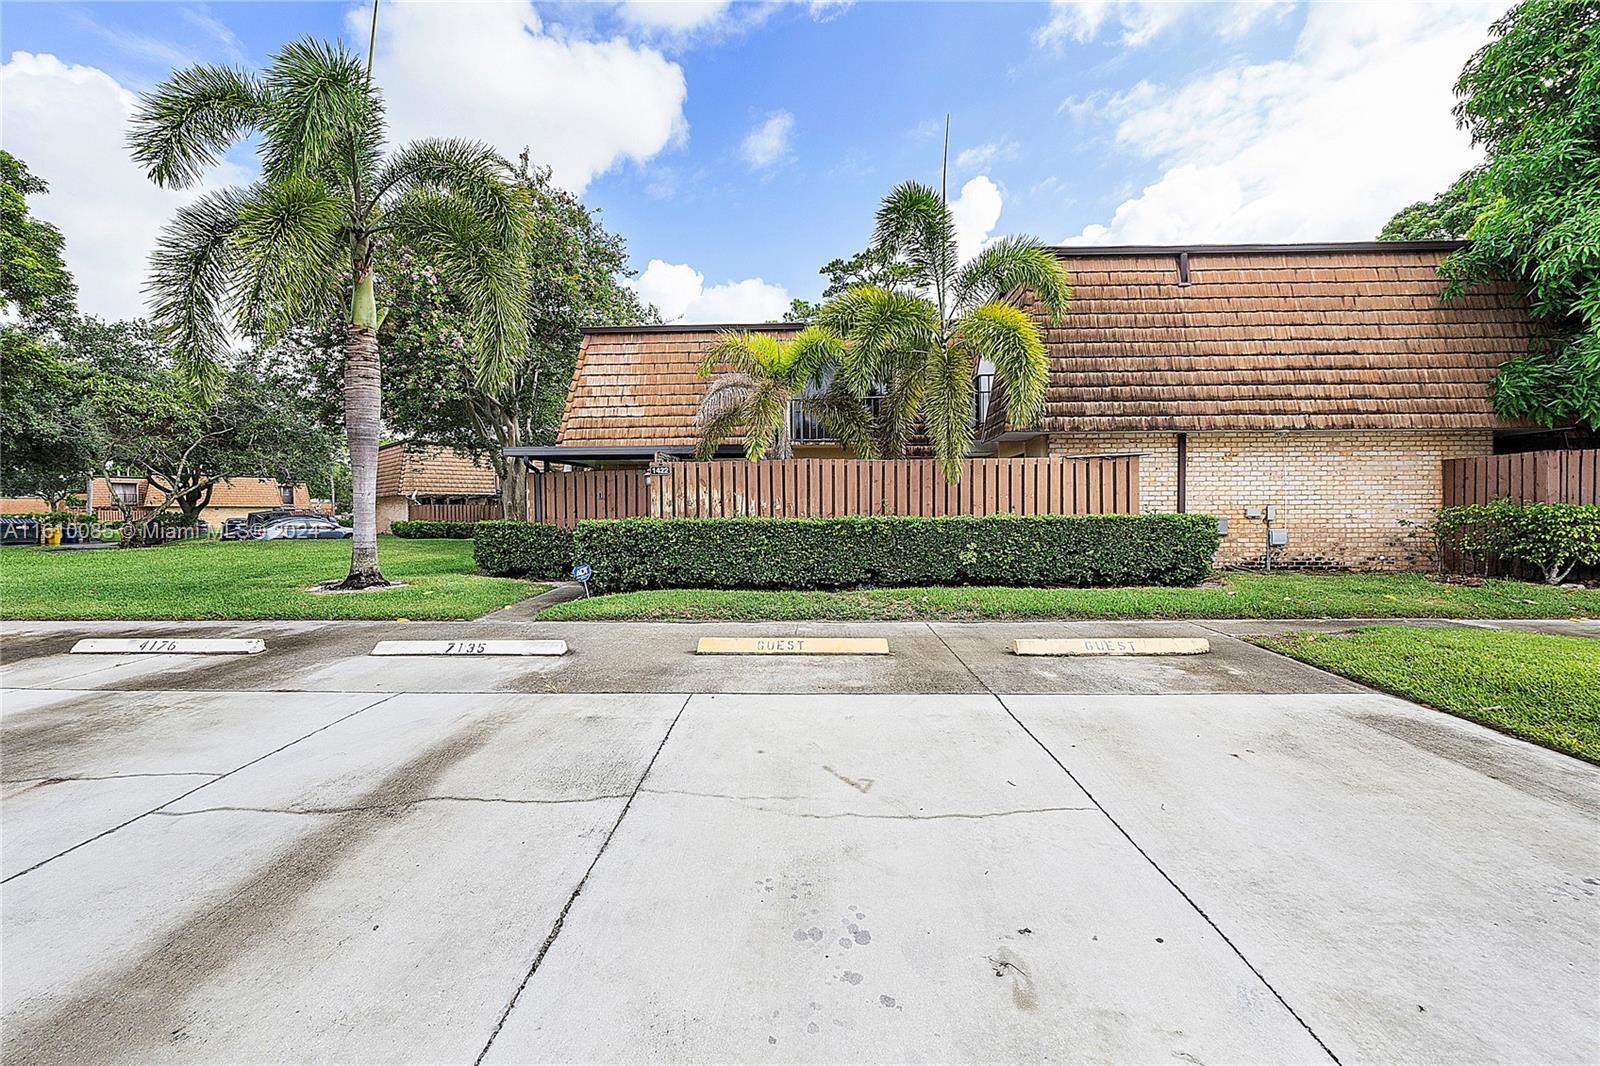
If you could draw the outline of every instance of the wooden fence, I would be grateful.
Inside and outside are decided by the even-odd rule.
[[[411,503],[408,509],[409,520],[428,521],[470,522],[499,519],[502,515],[501,503],[496,499],[490,500],[455,503]]]
[[[1508,498],[1518,502],[1558,502],[1592,504],[1600,503],[1600,450],[1568,450],[1564,451],[1542,451],[1442,460],[1442,504],[1447,507],[1486,503]]]
[[[944,516],[949,515],[1135,513],[1139,511],[1139,461],[1136,455],[1082,458],[966,459],[959,482],[948,483],[934,460],[876,460],[814,459],[672,463],[653,476],[641,468],[540,473],[530,476],[530,519],[570,527],[583,519],[635,517],[675,518],[756,516],[767,517],[826,517],[860,515]]]

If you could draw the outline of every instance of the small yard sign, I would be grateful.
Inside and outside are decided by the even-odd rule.
[[[592,567],[586,563],[579,563],[573,567],[571,574],[573,579],[583,584],[586,598],[589,594],[589,581],[592,575]]]

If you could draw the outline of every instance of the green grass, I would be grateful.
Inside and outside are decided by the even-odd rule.
[[[1416,701],[1591,762],[1600,763],[1600,641],[1587,638],[1476,629],[1369,626],[1342,635],[1299,633],[1273,638],[1255,638],[1255,643],[1384,691]]]
[[[1229,573],[1219,587],[1180,588],[1058,589],[979,587],[943,587],[830,592],[715,590],[652,590],[581,599],[544,609],[539,618],[554,620],[877,620],[1071,618],[1370,618],[1419,617],[1488,619],[1593,617],[1600,614],[1600,590],[1567,591],[1522,582],[1492,581],[1476,587],[1441,583],[1417,574],[1335,575]]]
[[[418,619],[464,619],[478,616],[540,591],[545,587],[520,580],[474,575],[469,540],[408,540],[380,537],[379,562],[387,578],[407,582],[407,588],[354,594],[314,594],[305,589],[321,580],[342,577],[349,565],[350,541],[196,542],[141,549],[52,552],[26,547],[0,550],[0,617],[11,619]]]

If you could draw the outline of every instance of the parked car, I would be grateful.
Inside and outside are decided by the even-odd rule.
[[[343,539],[353,536],[353,530],[321,515],[296,514],[272,519],[252,529],[251,535],[254,539],[265,540],[292,539]]]
[[[319,512],[287,507],[280,507],[249,512],[246,516],[229,518],[223,521],[221,539],[228,540],[252,539],[255,531],[261,529],[270,522],[284,518],[297,516],[316,517],[324,517]]]

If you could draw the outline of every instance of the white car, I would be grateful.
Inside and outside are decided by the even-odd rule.
[[[343,539],[353,536],[353,530],[329,519],[312,516],[287,516],[267,522],[251,532],[254,539],[263,540],[292,539]]]

